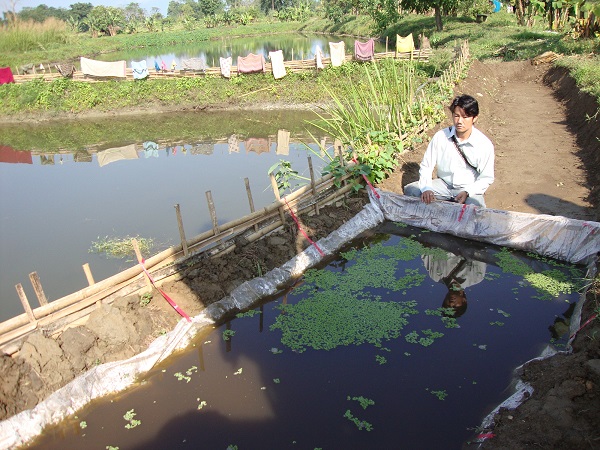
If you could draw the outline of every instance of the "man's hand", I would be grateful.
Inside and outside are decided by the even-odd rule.
[[[464,204],[469,195],[468,194],[466,191],[461,191],[460,193],[455,196],[455,200],[457,203]]]
[[[434,192],[430,190],[427,190],[421,194],[421,201],[427,204],[429,204],[435,200]]]

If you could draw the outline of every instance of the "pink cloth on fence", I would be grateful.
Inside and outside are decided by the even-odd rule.
[[[375,52],[374,41],[373,39],[370,39],[366,42],[361,42],[355,39],[355,59],[361,61],[373,61]]]
[[[263,55],[259,55],[251,53],[244,57],[238,57],[237,66],[238,73],[242,73],[265,72],[265,59]]]
[[[11,70],[10,67],[2,67],[4,68],[0,68],[0,84],[14,83],[14,78]]]

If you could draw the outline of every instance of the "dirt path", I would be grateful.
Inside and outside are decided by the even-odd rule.
[[[584,117],[594,115],[597,106],[594,100],[577,92],[573,83],[560,72],[544,66],[534,67],[529,62],[491,63],[474,62],[467,77],[455,91],[476,96],[480,102],[479,128],[491,138],[496,147],[496,180],[486,195],[487,205],[492,208],[534,213],[552,214],[587,220],[598,220],[600,199],[600,156],[600,125],[597,119],[589,121]],[[139,297],[131,296],[96,310],[86,325],[71,328],[56,341],[39,333],[32,335],[16,357],[0,356],[0,420],[32,407],[76,376],[97,364],[130,357],[143,350],[154,337],[174,326],[180,317],[160,299],[142,308]],[[494,438],[485,442],[484,448],[600,448],[600,337],[600,321],[594,320],[574,342],[574,354],[562,356],[528,366],[522,376],[536,388],[532,398],[516,411],[503,412],[498,418]],[[278,234],[238,249],[235,253],[190,267],[184,274],[186,280],[169,282],[164,288],[189,315],[196,315],[206,305],[222,298],[242,282],[256,275],[257,264],[265,271],[279,266],[309,244],[290,227]],[[317,240],[337,228],[361,209],[366,199],[358,197],[341,208],[324,209],[319,217],[302,218],[310,237]],[[426,142],[403,156],[401,167],[379,187],[401,193],[403,186],[416,179],[419,163],[426,146]],[[595,305],[590,301],[582,320],[590,316]],[[430,131],[430,135],[450,122],[446,121]]]

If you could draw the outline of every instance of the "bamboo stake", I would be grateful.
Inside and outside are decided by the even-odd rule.
[[[314,172],[312,163],[312,159],[309,155],[308,158],[308,163],[311,182],[312,192],[316,199],[317,193],[317,192],[315,184]],[[317,202],[315,202],[315,214],[319,216],[319,210]]]
[[[213,231],[214,235],[220,234],[217,217],[211,191],[206,191],[206,196],[210,214],[213,225]]]
[[[37,320],[36,319],[32,310],[21,283],[19,283],[15,286],[17,291],[17,292],[23,306],[28,317],[30,322],[34,322]]]
[[[278,203],[281,203],[281,199],[278,186],[274,174],[270,173],[270,179],[273,191],[276,199]],[[282,206],[278,207],[279,211],[280,219],[282,224],[285,224],[285,218],[284,211]]]
[[[255,213],[255,208],[252,195],[249,180],[247,177],[244,180],[250,208],[251,213]],[[257,231],[259,230],[258,224],[254,224],[254,230]]]
[[[140,264],[142,264],[144,260],[143,259],[139,246],[137,239],[133,238],[131,242],[137,259]],[[151,291],[152,289],[152,284],[149,278],[147,277],[146,276],[146,282],[147,286]]]
[[[29,274],[29,277],[39,302],[40,306],[48,305],[48,302],[42,287],[40,279],[36,271]]]
[[[88,263],[86,263],[82,266],[89,286],[91,286],[95,283],[90,267]]]
[[[176,204],[175,207],[180,237],[181,242],[184,256],[188,256],[189,252],[187,244],[187,242],[184,230],[182,218],[179,204]]]

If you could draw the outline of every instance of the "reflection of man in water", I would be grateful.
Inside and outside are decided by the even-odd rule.
[[[448,290],[441,307],[454,309],[455,313],[453,317],[458,317],[465,313],[467,306],[467,300],[465,289],[482,281],[485,276],[487,264],[474,260],[469,260],[451,253],[447,253],[448,259],[440,259],[439,256],[426,255],[422,256],[423,263],[430,276],[434,281],[444,283]]]

